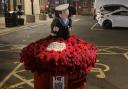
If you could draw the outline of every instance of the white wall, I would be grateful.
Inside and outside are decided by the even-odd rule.
[[[31,1],[32,0],[24,0],[25,8],[25,14],[27,15],[31,15],[32,14]],[[34,0],[33,6],[34,8],[34,14],[40,14],[40,13],[39,0]]]

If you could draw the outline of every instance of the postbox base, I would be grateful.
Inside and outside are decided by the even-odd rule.
[[[44,74],[34,73],[34,89],[57,89],[54,87],[53,86],[54,79],[52,78],[57,76],[52,76],[48,74],[46,74],[42,73]],[[78,79],[78,77],[74,75],[75,76],[70,76],[66,75],[62,77],[64,77],[64,87],[62,88],[61,89],[86,89],[86,81],[82,80],[83,79]],[[58,89],[59,89],[61,88],[57,88]]]

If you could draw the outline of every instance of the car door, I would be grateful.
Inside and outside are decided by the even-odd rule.
[[[115,12],[111,14],[112,24],[113,27],[117,27],[120,26],[121,22],[122,23],[121,19],[122,19],[120,15],[120,11],[116,12]]]
[[[128,19],[128,11],[119,11],[117,12],[116,12],[111,15],[113,27],[128,27],[128,23],[127,25]]]
[[[122,27],[128,27],[128,11],[121,11],[120,14],[121,18],[120,25]]]

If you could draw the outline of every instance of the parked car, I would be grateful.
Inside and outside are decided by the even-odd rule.
[[[101,16],[102,15],[112,12],[116,10],[128,10],[128,7],[124,5],[118,4],[109,4],[101,6],[97,12],[97,16],[96,19],[98,20]]]
[[[124,10],[118,9],[120,10],[116,10],[107,14],[102,15],[98,20],[98,22],[100,25],[101,26],[105,28],[118,27],[128,27],[128,10]]]

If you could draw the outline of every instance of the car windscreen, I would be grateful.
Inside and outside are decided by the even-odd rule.
[[[104,6],[104,9],[108,11],[114,11],[120,8],[120,6]]]

